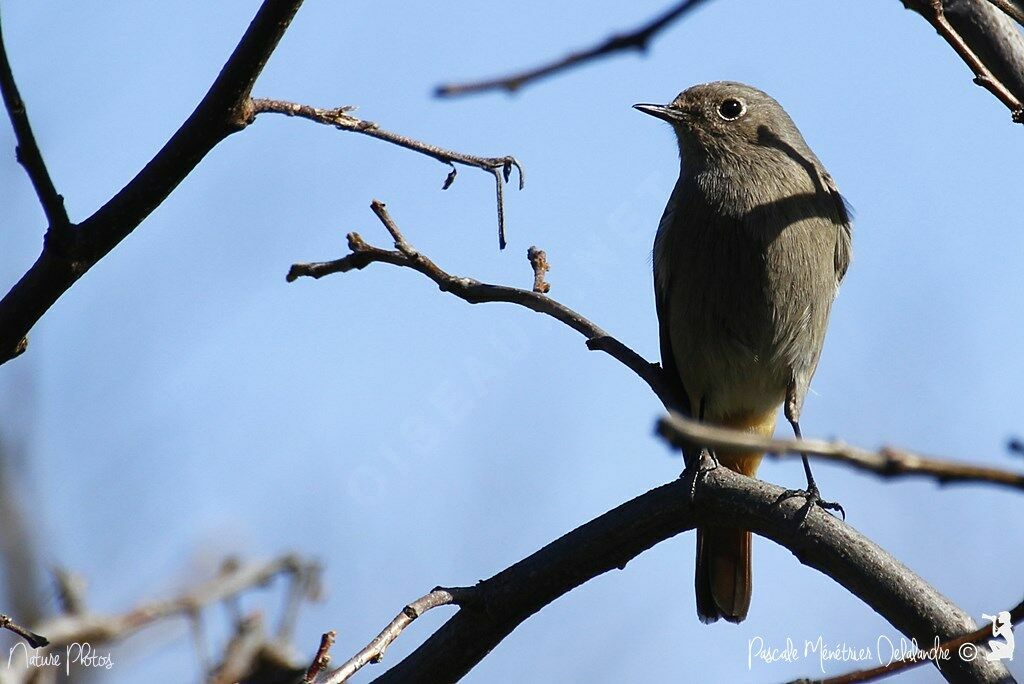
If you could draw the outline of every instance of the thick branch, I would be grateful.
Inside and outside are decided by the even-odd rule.
[[[929,644],[937,635],[942,641],[977,628],[970,617],[877,545],[840,520],[815,508],[801,524],[801,503],[793,499],[778,501],[784,490],[720,467],[702,474],[691,502],[689,479],[681,479],[643,494],[590,522],[475,587],[480,604],[468,603],[415,651],[375,681],[379,682],[452,682],[465,674],[524,620],[568,591],[609,570],[624,567],[631,559],[657,543],[697,526],[724,525],[746,528],[791,550],[800,562],[826,574],[864,601],[904,634]],[[941,664],[945,676],[952,681],[997,682],[1008,675],[1002,665],[978,660],[968,664],[956,659]]]
[[[680,447],[693,446],[715,449],[749,449],[778,455],[804,453],[840,463],[887,478],[915,476],[937,480],[940,484],[955,483],[980,483],[1000,485],[1024,491],[1024,474],[995,468],[938,459],[895,448],[885,447],[876,452],[847,445],[841,442],[809,439],[774,439],[746,432],[705,424],[674,414],[659,421],[658,432],[673,444]]]
[[[75,229],[48,233],[42,252],[31,268],[0,302],[0,364],[15,356],[21,342],[35,323],[83,274],[134,230],[178,185],[221,140],[246,126],[251,116],[251,88],[303,0],[266,0],[206,95],[189,118],[156,155],[121,191]]]
[[[17,142],[16,157],[25,169],[42,206],[50,228],[55,230],[66,229],[69,224],[69,219],[65,209],[62,196],[57,192],[41,154],[32,130],[25,105],[19,93],[7,55],[1,26],[0,28],[0,89],[5,107],[10,118]]]
[[[1015,25],[1005,14],[985,0],[902,0],[903,4],[923,16],[958,54],[975,75],[974,82],[987,89],[1010,110],[1015,123],[1024,123],[1024,70],[1024,39]]]
[[[503,182],[507,182],[512,168],[517,169],[519,180],[519,189],[523,189],[524,177],[522,167],[514,156],[494,157],[484,157],[462,153],[423,142],[381,128],[374,122],[363,120],[351,115],[354,107],[346,106],[330,109],[323,109],[284,101],[267,99],[254,99],[253,104],[253,114],[275,113],[304,118],[317,123],[333,126],[341,130],[363,134],[431,157],[453,167],[443,185],[444,190],[450,187],[456,176],[454,163],[490,171],[494,177],[496,183],[499,238],[499,246],[502,250],[506,246],[503,191]]]
[[[997,7],[1020,24],[1024,26],[1024,0],[987,0],[993,5]]]
[[[540,66],[507,76],[468,83],[439,85],[435,90],[435,96],[446,97],[477,93],[493,90],[503,90],[511,93],[526,85],[594,60],[620,52],[630,50],[645,51],[653,37],[677,19],[706,1],[704,0],[683,0],[647,23],[629,32],[613,35],[593,47],[571,53],[562,58]]]
[[[586,337],[588,348],[606,352],[629,368],[646,382],[667,407],[673,405],[671,393],[660,366],[648,362],[621,342],[575,311],[541,293],[523,289],[484,283],[470,278],[451,275],[443,270],[407,242],[381,202],[375,200],[370,206],[391,234],[397,250],[387,250],[367,244],[358,233],[350,233],[347,237],[351,253],[343,258],[328,262],[293,264],[287,276],[289,283],[303,276],[319,278],[329,274],[361,269],[372,263],[380,262],[413,269],[425,275],[436,283],[441,291],[450,293],[470,303],[501,302],[516,304],[555,318]]]

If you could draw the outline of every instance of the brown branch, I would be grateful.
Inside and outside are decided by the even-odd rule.
[[[34,648],[40,648],[48,645],[51,642],[45,637],[35,633],[13,621],[8,615],[0,614],[0,629],[5,629],[18,635],[24,639]]]
[[[527,252],[527,257],[534,271],[534,279],[533,292],[540,294],[546,294],[550,292],[550,284],[545,281],[545,274],[550,270],[550,266],[547,260],[546,253],[535,246],[531,246]]]
[[[159,205],[217,144],[233,133],[244,129],[252,118],[250,93],[254,83],[303,0],[265,0],[258,12],[207,93],[192,114],[149,163],[121,190],[84,222],[65,231],[48,231],[41,254],[25,274],[0,301],[0,364],[14,357],[30,329],[53,304],[86,272],[125,238]]]
[[[870,606],[909,638],[928,644],[938,635],[941,641],[977,628],[972,619],[880,547],[842,521],[816,508],[802,522],[801,503],[793,499],[779,502],[783,489],[720,467],[702,473],[691,496],[691,480],[687,477],[654,489],[589,522],[473,588],[476,598],[465,605],[420,647],[376,680],[380,683],[454,681],[465,674],[527,618],[572,589],[609,570],[624,567],[633,558],[658,543],[700,525],[726,525],[749,529],[791,550],[801,563],[825,573]],[[945,676],[956,681],[1000,682],[1008,675],[1003,665],[979,660],[968,663],[955,659],[938,664]]]
[[[996,48],[997,52],[1013,51],[1017,53],[1014,57],[1020,59],[1020,37],[1015,28],[1010,36],[1005,33],[1005,26],[1001,20],[1009,21],[1007,17],[986,2],[972,2],[966,6],[955,0],[902,0],[903,4],[923,16],[947,42],[974,73],[974,82],[988,90],[1010,110],[1014,123],[1024,123],[1024,107],[1020,94],[1004,81],[1005,76],[997,76],[987,62],[1001,55],[986,55],[988,59],[982,58],[981,51],[992,52],[994,44],[1003,43]],[[970,41],[961,32],[963,26],[982,26],[980,31],[973,29]],[[947,16],[947,12],[958,15],[957,27]],[[1011,41],[1015,42],[1012,48],[1007,47]]]
[[[510,93],[515,92],[523,86],[602,57],[629,50],[645,52],[652,38],[677,19],[704,2],[706,0],[683,0],[645,24],[626,33],[612,35],[597,45],[571,53],[562,58],[546,64],[514,74],[475,82],[456,84],[442,84],[435,89],[435,95],[439,97],[449,97],[483,92],[493,90],[503,90]]]
[[[461,595],[468,590],[462,589],[448,589],[437,587],[429,593],[404,607],[378,636],[340,667],[314,681],[318,684],[341,684],[346,681],[367,664],[380,662],[391,643],[415,620],[426,612],[436,607],[453,604],[458,605]]]
[[[335,642],[337,634],[335,630],[330,630],[322,635],[320,644],[312,662],[310,664],[303,677],[302,681],[306,684],[311,684],[316,680],[319,673],[327,667],[330,661],[329,651]]]
[[[350,254],[340,259],[327,262],[293,264],[286,277],[289,283],[300,277],[320,278],[330,274],[362,269],[373,263],[386,263],[419,271],[436,283],[441,291],[449,293],[473,304],[488,302],[500,302],[516,304],[549,316],[565,324],[585,337],[589,349],[603,351],[622,363],[644,380],[667,407],[673,405],[671,389],[659,365],[648,362],[632,350],[580,314],[543,294],[528,290],[485,283],[470,278],[450,275],[407,242],[381,202],[374,200],[370,206],[392,236],[396,250],[387,250],[367,244],[358,233],[349,233],[347,237]]]
[[[31,127],[26,108],[18,90],[8,58],[3,38],[2,27],[0,27],[0,91],[17,140],[16,157],[18,161],[25,169],[42,207],[51,230],[66,230],[70,223],[63,201],[63,197],[58,193],[50,176]]]
[[[290,102],[268,99],[254,99],[253,104],[253,114],[274,113],[303,118],[320,124],[329,125],[341,130],[363,134],[433,158],[452,167],[443,185],[443,189],[449,188],[456,178],[454,163],[486,170],[494,176],[497,190],[497,206],[500,249],[504,249],[506,245],[505,234],[503,183],[508,181],[512,166],[517,170],[519,179],[519,190],[524,186],[524,174],[519,162],[514,156],[484,157],[462,153],[423,142],[380,128],[375,122],[359,119],[351,114],[355,107],[345,106],[329,109],[323,109]]]
[[[1000,485],[1024,491],[1024,474],[1001,469],[933,458],[890,447],[884,447],[876,452],[847,445],[841,442],[809,439],[774,439],[750,433],[700,423],[674,413],[658,422],[659,433],[673,444],[680,447],[693,446],[720,449],[741,448],[779,455],[804,453],[840,463],[887,478],[916,476],[937,480],[940,484],[957,483],[982,483]]]
[[[896,673],[917,667],[930,661],[926,651],[918,651],[911,655],[877,667],[853,671],[839,676],[813,680],[807,679],[796,680],[790,684],[851,684],[878,680]],[[967,644],[976,644],[984,639],[993,635],[993,623],[988,624],[976,630],[941,643],[936,650],[948,652],[951,657],[962,657],[964,653],[978,657],[984,657],[977,649],[961,650]],[[1024,618],[1024,600],[1009,611],[1011,624],[1019,624]]]

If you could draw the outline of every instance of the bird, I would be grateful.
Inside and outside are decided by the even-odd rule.
[[[780,104],[761,90],[738,82],[719,81],[691,86],[666,105],[636,104],[635,109],[668,122],[676,134],[681,161],[680,173],[659,224],[653,246],[654,289],[659,328],[662,367],[679,401],[676,409],[700,421],[766,436],[774,434],[780,406],[798,439],[801,435],[799,417],[811,380],[818,365],[831,308],[852,257],[851,211],[833,180]],[[695,581],[697,612],[702,622],[741,622],[748,614],[752,593],[751,532],[733,527],[706,526],[698,529]],[[714,462],[753,478],[764,454],[758,452],[717,450]],[[807,489],[787,491],[782,497],[801,496],[806,500],[805,514],[814,505],[844,513],[838,504],[821,499],[806,456],[802,453]]]

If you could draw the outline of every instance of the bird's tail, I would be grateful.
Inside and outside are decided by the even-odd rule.
[[[749,531],[730,527],[707,527],[696,530],[696,567],[695,580],[697,613],[702,622],[711,623],[721,618],[737,624],[746,618],[751,601],[752,587],[752,569],[751,558],[752,536]],[[755,475],[763,455],[758,452],[724,452],[717,455],[720,464],[748,476]],[[774,432],[776,415],[775,410],[771,414],[739,420],[725,420],[718,423],[726,426],[770,436]]]

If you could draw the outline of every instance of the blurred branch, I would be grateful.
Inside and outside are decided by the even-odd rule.
[[[1024,123],[1024,43],[1019,30],[1010,18],[987,0],[902,0],[904,6],[923,16],[957,53],[973,72],[975,83],[987,89],[1011,111],[1013,122]]]
[[[937,480],[938,484],[959,483],[980,483],[1000,485],[1024,491],[1024,474],[1001,469],[933,458],[890,447],[884,447],[876,452],[847,445],[841,442],[810,439],[774,439],[743,431],[729,429],[698,422],[674,413],[658,422],[658,432],[671,443],[680,447],[694,446],[715,449],[749,449],[776,455],[807,453],[831,461],[842,463],[887,478],[914,476]]]
[[[67,230],[48,230],[41,254],[36,261],[0,302],[0,364],[9,360],[22,350],[27,333],[49,308],[86,272],[130,234],[161,203],[215,146],[230,135],[245,128],[251,117],[250,91],[303,0],[264,0],[258,12],[207,93],[191,115],[149,163],[121,190],[91,216],[77,225],[68,225]],[[16,129],[27,127],[27,119],[8,103]],[[56,211],[49,187],[43,187],[44,205],[49,215]],[[25,145],[23,134],[19,132],[19,145]],[[11,99],[5,84],[5,103]]]
[[[367,244],[358,233],[349,233],[347,237],[350,254],[334,261],[314,263],[297,263],[292,265],[287,276],[289,283],[303,276],[317,278],[334,273],[343,273],[364,268],[369,264],[380,262],[413,269],[425,275],[436,283],[441,291],[449,293],[470,303],[501,302],[516,304],[552,317],[567,325],[587,338],[587,345],[589,349],[604,351],[625,365],[645,381],[666,406],[672,406],[670,385],[666,381],[660,366],[651,363],[575,311],[541,293],[523,289],[485,283],[466,277],[455,276],[446,272],[408,243],[381,202],[374,200],[370,207],[391,234],[396,250],[387,250]]]
[[[382,129],[374,122],[359,119],[351,114],[354,106],[344,106],[331,109],[316,108],[306,105],[271,99],[253,99],[253,114],[275,113],[302,118],[342,130],[366,135],[425,155],[452,166],[443,186],[444,190],[450,187],[456,176],[454,163],[489,171],[494,177],[497,189],[497,203],[499,238],[499,245],[502,250],[506,247],[503,190],[503,182],[507,182],[513,167],[518,171],[519,189],[523,189],[524,181],[523,170],[518,160],[513,156],[495,157],[484,157],[462,153],[443,148]]]
[[[388,646],[416,619],[429,610],[443,605],[459,605],[465,597],[476,589],[456,588],[448,589],[437,587],[426,595],[406,605],[381,633],[354,656],[338,668],[330,672],[324,672],[320,677],[306,680],[314,684],[341,684],[349,679],[359,670],[367,664],[380,662]],[[329,635],[325,634],[313,665],[318,662],[321,656],[327,654],[324,650],[324,641]]]
[[[445,84],[439,86],[434,90],[437,97],[449,97],[484,92],[492,90],[503,90],[509,93],[515,92],[523,86],[603,57],[630,50],[645,52],[652,38],[675,21],[691,10],[702,4],[706,0],[682,0],[655,18],[629,32],[612,35],[597,45],[571,53],[560,59],[531,69],[497,78],[465,83]]]
[[[44,161],[32,130],[25,105],[18,90],[8,58],[3,37],[2,27],[0,27],[0,91],[17,140],[16,157],[18,161],[25,169],[46,216],[50,230],[66,230],[70,224],[63,201],[63,197],[57,192]]]
[[[88,641],[94,644],[118,640],[156,621],[173,617],[191,617],[202,607],[217,603],[247,590],[265,585],[276,576],[284,574],[290,575],[310,571],[311,564],[293,555],[286,555],[264,563],[229,567],[217,577],[177,597],[165,600],[146,603],[119,615],[102,615],[91,613],[58,616],[43,621],[38,628],[47,634],[54,645]]]
[[[875,681],[906,670],[931,662],[926,651],[918,651],[881,666],[849,672],[843,675],[821,679],[803,679],[795,680],[789,684],[851,684],[859,682]],[[966,644],[976,644],[993,635],[993,624],[989,623],[974,631],[949,640],[940,644],[936,651],[942,650],[950,653],[952,657],[960,657],[962,647]],[[1011,624],[1019,624],[1024,618],[1024,600],[1009,611]],[[972,653],[977,657],[984,657],[974,648]]]
[[[698,526],[725,525],[748,529],[791,550],[801,563],[825,573],[872,608],[908,637],[928,644],[937,636],[942,641],[977,628],[970,617],[880,547],[842,521],[815,507],[801,523],[801,504],[793,499],[779,501],[783,489],[721,467],[704,471],[695,482],[687,477],[654,489],[589,522],[473,588],[476,598],[461,609],[411,654],[377,679],[378,683],[455,681],[465,674],[527,618],[572,589],[605,572],[624,567],[633,558],[658,543]],[[1002,664],[954,659],[938,663],[945,677],[958,681],[1000,682],[1008,675]]]

